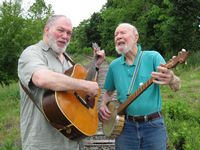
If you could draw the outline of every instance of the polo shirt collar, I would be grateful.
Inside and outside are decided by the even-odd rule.
[[[139,55],[142,50],[141,45],[139,44],[137,44],[138,51],[135,59],[133,65],[136,65],[136,63],[139,57]],[[123,55],[122,53],[121,60],[121,64],[126,64],[125,57],[124,53]]]

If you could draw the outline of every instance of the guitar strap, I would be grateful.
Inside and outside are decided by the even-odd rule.
[[[20,80],[20,84],[22,88],[24,91],[35,105],[38,109],[43,115],[50,124],[60,132],[64,130],[67,130],[67,127],[59,124],[54,123],[49,120],[48,119],[45,114],[44,112],[38,105],[34,99],[32,95],[28,90],[21,82]]]
[[[130,96],[132,89],[133,89],[135,80],[137,76],[138,71],[140,66],[141,60],[142,54],[143,56],[143,51],[142,51],[139,56],[135,69],[132,77],[130,85],[128,90],[127,97]]]
[[[32,95],[28,90],[22,83],[20,80],[20,84],[22,88],[31,100],[39,110],[45,117],[47,119],[43,111],[38,105],[34,99]]]
[[[64,53],[63,54],[66,60],[69,60],[74,67],[75,63],[69,56],[66,52]]]

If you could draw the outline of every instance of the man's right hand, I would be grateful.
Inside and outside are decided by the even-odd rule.
[[[97,96],[99,91],[99,87],[97,82],[91,81],[86,81],[86,83],[85,83],[87,86],[86,90],[85,88],[84,90],[91,99]]]
[[[106,104],[102,104],[104,105],[101,105],[99,112],[98,116],[99,114],[99,120],[102,122],[109,120],[111,116],[111,113],[108,108]]]

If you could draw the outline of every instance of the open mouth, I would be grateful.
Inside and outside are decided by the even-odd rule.
[[[67,42],[65,41],[58,41],[57,43],[59,44],[57,45],[63,47],[66,46]]]
[[[119,41],[121,42],[117,42],[117,46],[124,46],[125,44],[125,42]]]

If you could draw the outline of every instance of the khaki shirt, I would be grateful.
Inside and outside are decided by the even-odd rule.
[[[64,136],[48,123],[48,122],[32,101],[23,90],[20,86],[20,99],[21,97],[20,103],[21,107],[20,110],[20,126],[21,130],[22,148],[24,150],[74,150],[78,149],[78,142],[72,141],[68,139]],[[70,62],[66,60],[62,65],[56,53],[51,50],[42,40],[36,44],[31,46],[30,46],[23,51],[19,59],[18,64],[18,75],[19,79],[22,83],[30,92],[34,97],[35,102],[41,107],[42,99],[44,93],[44,89],[39,88],[34,85],[31,80],[33,73],[39,69],[48,69],[52,70],[56,72],[64,73],[64,71],[68,69],[72,66]]]

